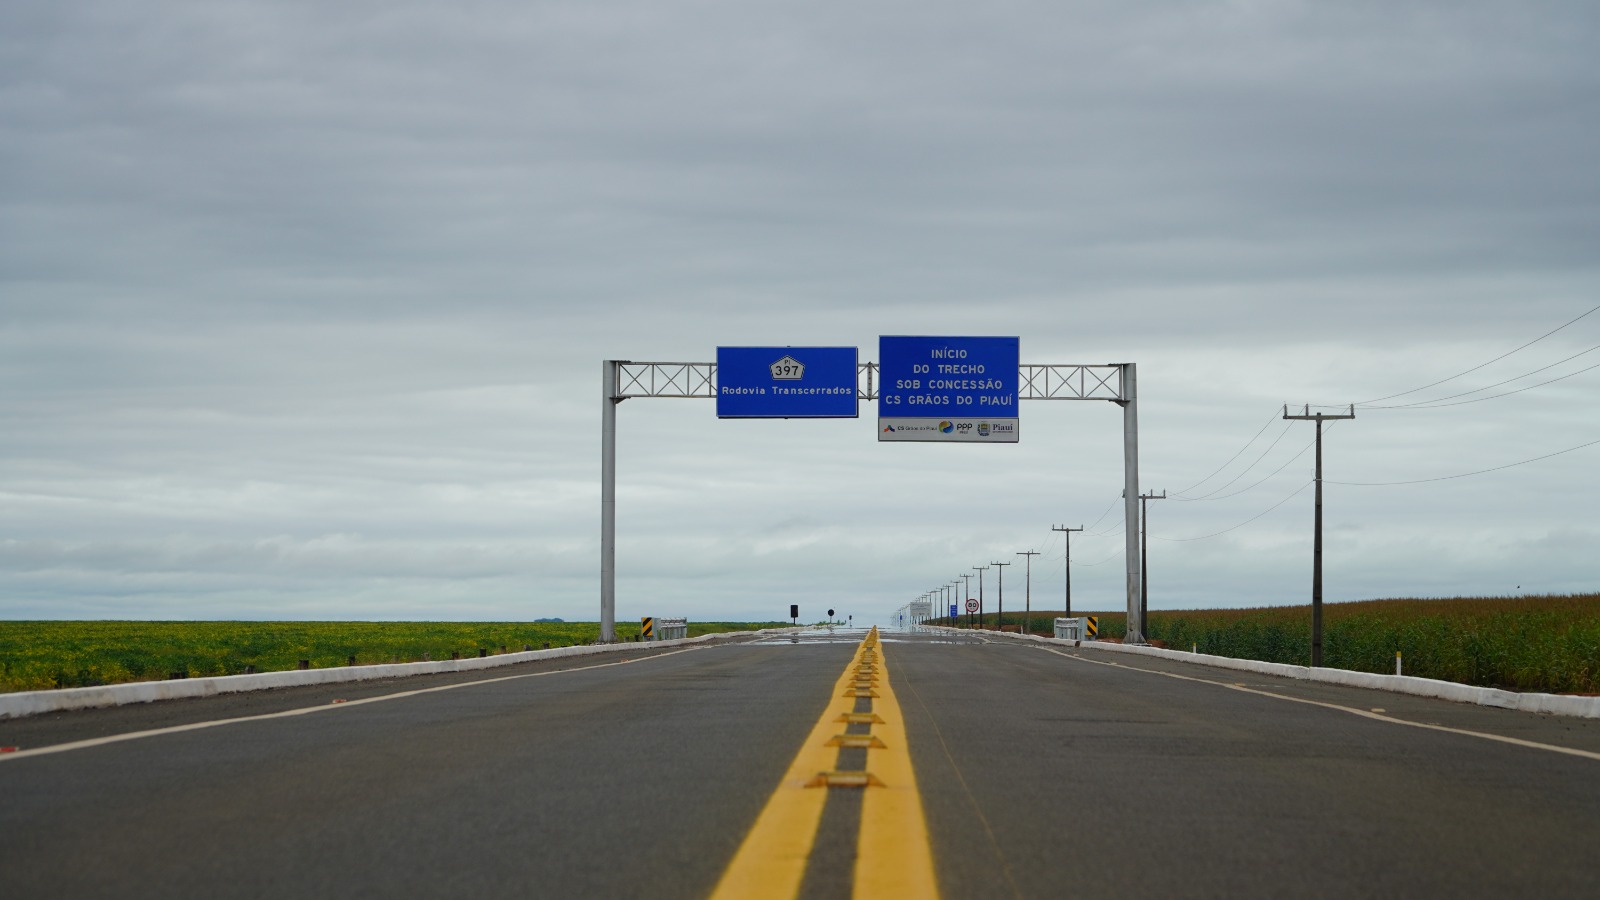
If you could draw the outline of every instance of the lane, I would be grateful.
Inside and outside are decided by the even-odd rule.
[[[518,679],[299,717],[265,720],[0,763],[0,869],[9,894],[40,897],[329,895],[403,896],[443,889],[578,896],[704,897],[708,893],[827,698],[834,677],[851,656],[849,644],[815,644],[793,653],[745,645],[700,650],[633,663]]]
[[[1600,889],[1600,864],[1592,850],[1600,828],[1600,762],[1416,728],[1149,671],[1070,658],[1006,641],[936,645],[909,642],[893,647],[942,888],[947,896],[1014,897],[1137,895],[1222,896],[1588,896]],[[1493,729],[1509,723],[1504,711],[1342,688],[1338,698],[1362,707],[1402,705],[1405,713]],[[1512,713],[1514,729],[1550,738],[1566,729],[1553,718]],[[1185,665],[1185,673],[1222,681],[1234,674]],[[1259,690],[1273,690],[1278,679],[1255,677]]]
[[[889,722],[840,727],[882,738],[911,763],[890,780],[916,786],[940,889],[945,897],[1398,895],[1588,896],[1600,891],[1600,867],[1590,851],[1600,833],[1600,761],[1408,726],[1391,718],[1600,752],[1597,724],[1089,651],[1053,651],[977,635],[884,633],[877,661],[861,656],[863,631],[838,629],[659,656],[641,648],[627,664],[518,667],[471,675],[154,705],[0,724],[0,743],[22,736],[30,748],[136,727],[314,708],[314,714],[250,721],[31,758],[0,759],[0,884],[21,897],[327,895],[388,896],[456,889],[566,896],[708,897],[811,738],[834,733],[841,673],[892,688]],[[875,791],[829,789],[799,891],[801,897],[847,897],[866,869],[891,887],[908,887],[892,867],[872,862],[872,833],[900,838],[915,827],[873,827]],[[891,768],[889,749],[830,749],[837,770]],[[428,692],[363,705],[361,701],[420,688]]]

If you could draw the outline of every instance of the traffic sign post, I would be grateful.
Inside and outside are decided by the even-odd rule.
[[[880,336],[879,441],[1014,443],[1018,441],[1019,339],[1015,337],[962,337]]]
[[[980,606],[979,601],[973,597],[966,600],[966,611],[968,615],[968,625],[969,629],[973,627],[972,622],[972,615],[978,611]]]

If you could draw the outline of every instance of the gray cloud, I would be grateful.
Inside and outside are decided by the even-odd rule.
[[[599,361],[606,358],[710,360],[717,344],[855,344],[872,360],[880,333],[1019,334],[1027,362],[1139,362],[1144,485],[1179,490],[1219,467],[1284,403],[1349,403],[1425,385],[1493,358],[1595,306],[1600,225],[1600,68],[1591,61],[1600,15],[1571,4],[1041,4],[624,4],[156,3],[134,8],[96,2],[0,10],[0,616],[593,617],[597,595]],[[1120,491],[1120,414],[1108,403],[1024,405],[1023,443],[1007,449],[876,445],[870,421],[718,422],[705,401],[630,400],[621,407],[620,614],[684,612],[698,618],[767,617],[797,598],[834,598],[876,615],[979,563],[1037,546],[1036,595],[1061,589],[1059,524],[1094,519]],[[1329,596],[1593,589],[1592,449],[1479,477],[1404,487],[1329,487]],[[1594,373],[1502,399],[1452,409],[1370,410],[1329,434],[1329,478],[1388,482],[1489,469],[1593,440]],[[1310,479],[1309,453],[1246,494],[1152,508],[1152,604],[1301,602],[1309,575],[1309,491],[1237,529]],[[1492,384],[1600,344],[1599,316],[1419,399]],[[1074,538],[1075,592],[1119,606],[1120,534]],[[1311,440],[1298,425],[1236,485],[1257,483]]]

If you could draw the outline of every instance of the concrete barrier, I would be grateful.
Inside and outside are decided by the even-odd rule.
[[[1337,684],[1523,711],[1587,718],[1600,718],[1600,697],[1516,692],[1411,676],[1359,672],[1324,667],[1314,668],[1162,649],[1144,645],[1130,645],[1100,641],[1077,641],[984,631],[985,637],[997,637],[1106,652],[1148,656],[1188,663],[1324,683]],[[938,626],[923,626],[958,633],[964,630]]]
[[[0,719],[11,719],[51,712],[104,707],[308,685],[355,682],[413,676],[483,670],[546,659],[595,655],[640,648],[640,644],[617,643],[606,645],[586,645],[509,653],[491,656],[425,662],[338,667],[134,683],[0,694]],[[718,633],[650,643],[653,648],[712,643],[746,635],[782,633],[793,628]]]

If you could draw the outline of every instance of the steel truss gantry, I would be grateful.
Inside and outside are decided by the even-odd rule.
[[[1100,400],[1114,402],[1123,408],[1124,430],[1125,567],[1127,587],[1127,642],[1144,643],[1140,601],[1141,593],[1138,534],[1139,509],[1136,363],[1114,364],[1019,364],[1019,400]],[[607,360],[603,362],[601,593],[601,643],[615,642],[615,501],[616,408],[624,399],[639,398],[713,399],[717,396],[716,363]],[[871,401],[877,399],[878,363],[858,363],[857,399]]]

